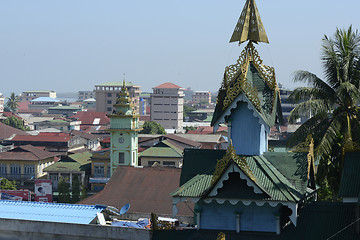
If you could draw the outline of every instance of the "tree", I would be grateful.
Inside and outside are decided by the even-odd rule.
[[[19,99],[18,96],[15,95],[15,93],[11,93],[10,97],[7,98],[7,101],[5,105],[5,108],[11,111],[12,112],[16,112],[16,110],[17,110],[19,106],[18,101],[19,103]]]
[[[68,183],[68,179],[64,178],[60,178],[59,180],[58,187],[59,196],[58,198],[58,202],[63,203],[70,203],[70,191],[69,193],[70,184]]]
[[[311,118],[303,124],[293,135],[289,141],[289,146],[294,146],[299,143],[304,141],[309,134],[313,135],[315,146],[315,157],[320,160],[317,179],[318,183],[327,183],[334,197],[336,196],[339,186],[345,151],[350,151],[359,146],[360,134],[360,125],[359,121],[360,113],[360,108],[357,106],[360,99],[360,36],[357,30],[354,32],[351,25],[348,29],[337,29],[332,39],[325,35],[322,41],[322,61],[324,70],[325,80],[321,79],[314,74],[307,71],[297,71],[294,76],[294,82],[306,82],[309,87],[304,87],[296,88],[290,97],[299,103],[292,111],[289,117],[289,121],[292,122],[296,119],[304,114],[310,114]]]
[[[1,189],[6,190],[14,190],[18,189],[16,187],[16,181],[11,181],[5,178],[1,178]]]
[[[81,200],[87,198],[88,194],[87,190],[84,184],[83,186],[82,184],[81,189],[81,197],[80,195]]]
[[[19,118],[12,116],[7,118],[2,122],[7,125],[24,131],[28,131],[29,129],[29,128],[24,126],[24,121]]]
[[[76,203],[80,201],[80,187],[79,176],[75,175],[74,174],[72,181],[72,194],[71,201],[72,203]]]
[[[164,128],[158,123],[154,121],[146,121],[142,127],[144,129],[139,132],[141,134],[166,134],[166,132]]]

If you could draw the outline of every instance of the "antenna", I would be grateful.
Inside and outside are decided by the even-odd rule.
[[[130,208],[130,204],[128,203],[124,205],[120,210],[120,215],[122,215],[126,213]]]

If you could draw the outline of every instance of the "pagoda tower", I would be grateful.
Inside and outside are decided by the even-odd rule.
[[[111,148],[110,152],[111,172],[111,176],[118,165],[138,166],[138,131],[140,131],[139,124],[139,115],[135,113],[129,94],[125,85],[125,81],[124,79],[119,96],[114,105],[114,109],[113,114],[109,115],[110,121],[110,126]]]
[[[254,0],[247,0],[231,37],[230,42],[239,42],[239,46],[244,42],[248,42],[241,54],[235,65],[226,66],[223,81],[219,90],[216,106],[211,125],[214,126],[214,131],[216,131],[220,123],[227,123],[229,130],[229,136],[238,155],[260,155],[268,150],[268,136],[271,128],[276,124],[282,124],[282,115],[279,90],[276,81],[274,68],[264,65],[254,45],[260,42],[269,43],[267,36],[256,5]]]

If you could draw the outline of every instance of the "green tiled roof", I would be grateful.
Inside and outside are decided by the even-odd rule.
[[[180,185],[182,185],[198,174],[207,174],[212,175],[215,169],[218,160],[222,158],[225,154],[227,150],[219,150],[197,149],[184,149],[184,153],[183,164],[180,180]]]
[[[83,169],[82,171],[81,165],[77,162],[58,162],[49,166],[44,169],[45,172],[75,172],[84,171]]]
[[[302,168],[307,165],[306,158],[306,154],[290,153],[265,153],[264,155],[258,156],[250,156],[246,157],[247,163],[255,178],[255,182],[260,188],[264,190],[266,194],[260,197],[265,200],[284,201],[296,202],[303,198],[307,189],[307,172]],[[181,186],[177,190],[172,193],[172,196],[190,197],[205,196],[211,187],[211,180],[216,164],[217,160],[221,159],[224,151],[219,152],[217,156],[208,151],[188,149],[185,153],[182,173],[180,182]],[[243,188],[248,188],[244,185]]]
[[[82,165],[90,163],[90,160],[92,156],[92,153],[88,152],[84,152],[82,153],[78,153],[70,155],[69,154],[69,158],[70,158]]]
[[[253,87],[256,87],[257,92],[257,96],[260,101],[260,109],[258,109],[254,106],[256,112],[263,120],[270,127],[274,126],[276,119],[278,119],[279,123],[282,123],[282,113],[281,109],[280,96],[278,91],[274,91],[270,89],[263,79],[262,79],[255,66],[250,62],[247,73],[247,79]],[[223,103],[227,95],[226,90],[220,90],[218,96],[217,104],[215,108],[215,111],[212,119],[211,126],[213,126],[220,120],[226,116],[223,116],[228,109],[231,105],[224,109],[223,107]],[[233,86],[239,81],[241,81],[241,77],[242,76],[238,75],[234,82],[230,85]],[[239,94],[244,94],[246,99],[247,98],[243,91]],[[252,105],[251,101],[247,100],[251,103]]]
[[[180,154],[175,150],[169,147],[152,147],[150,148],[149,148],[139,154],[140,157],[171,157],[180,158],[183,156]]]
[[[360,152],[349,152],[351,153],[346,153],[344,162],[344,166],[341,178],[339,194],[340,197],[356,197],[356,198],[360,197]]]
[[[211,185],[212,175],[200,174],[194,177],[187,182],[175,191],[169,195],[172,195],[170,196],[189,197],[201,197],[201,194]]]

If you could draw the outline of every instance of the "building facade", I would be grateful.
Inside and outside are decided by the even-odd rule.
[[[54,91],[25,91],[20,94],[19,99],[20,102],[28,102],[34,99],[41,97],[48,97],[56,99],[56,92]]]
[[[82,102],[87,99],[94,98],[95,98],[95,92],[93,91],[78,91],[78,101],[81,102]]]
[[[110,126],[111,150],[110,154],[111,168],[111,175],[116,168],[120,165],[138,166],[138,131],[140,131],[139,124],[139,115],[136,113],[128,93],[126,85],[124,80],[119,96],[116,101],[114,105],[114,109],[113,114],[109,115],[110,121]]]
[[[117,98],[119,97],[119,93],[122,86],[122,82],[117,81],[113,82],[107,82],[99,85],[95,85],[95,89],[96,109],[97,112],[105,112],[108,114],[112,114],[114,110],[113,106],[116,102]],[[139,104],[140,86],[137,86],[130,82],[126,82],[125,84],[128,92],[131,99],[131,103],[134,105],[134,109],[137,114],[139,114]]]
[[[172,83],[165,83],[153,88],[153,92],[151,95],[151,121],[155,121],[160,124],[166,129],[182,130],[183,118],[183,106],[184,98],[183,89],[179,86]]]
[[[192,96],[192,101],[193,103],[198,104],[202,103],[209,104],[211,103],[211,92],[209,91],[196,91]]]

